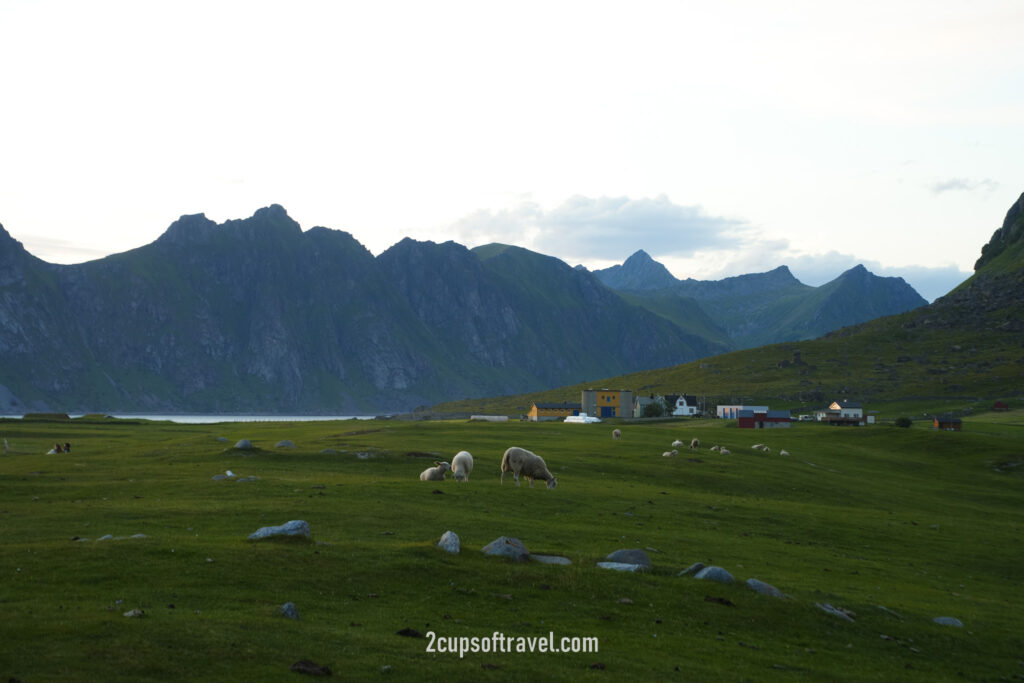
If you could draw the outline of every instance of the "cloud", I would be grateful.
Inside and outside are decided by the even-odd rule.
[[[545,210],[537,203],[526,200],[511,208],[495,212],[479,211],[465,217],[452,226],[456,239],[472,246],[494,241],[516,244],[544,254],[556,254],[569,263],[608,260],[620,262],[639,249],[663,255],[686,258],[706,249],[727,248],[734,244],[738,235],[752,230],[744,220],[708,215],[700,206],[685,206],[673,203],[666,195],[653,198],[604,197],[596,198],[574,196],[552,210]]]
[[[102,246],[84,246],[76,242],[57,238],[41,237],[27,237],[22,240],[24,248],[34,256],[49,263],[60,264],[77,264],[105,257],[113,252],[113,250]]]
[[[976,180],[956,177],[938,181],[931,184],[928,188],[934,193],[939,194],[952,191],[965,191],[972,192],[978,190],[989,192],[995,191],[999,187],[998,183],[990,179]]]

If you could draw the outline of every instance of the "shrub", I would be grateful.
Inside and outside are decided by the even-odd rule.
[[[895,426],[903,428],[907,428],[911,427],[912,423],[911,418],[904,416],[900,416],[895,421]]]

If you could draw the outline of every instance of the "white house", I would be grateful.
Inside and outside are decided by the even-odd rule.
[[[723,419],[738,419],[740,411],[752,411],[755,413],[767,413],[770,407],[766,406],[730,405],[717,405],[717,417]]]
[[[696,396],[679,395],[676,400],[672,415],[675,416],[686,416],[693,417],[699,414]]]

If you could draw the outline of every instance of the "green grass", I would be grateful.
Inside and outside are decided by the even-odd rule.
[[[1024,418],[1018,413],[969,418],[961,433],[879,426],[852,430],[800,423],[787,430],[748,432],[721,420],[620,424],[623,440],[610,439],[611,425],[371,421],[189,425],[92,418],[65,422],[14,420],[0,422],[9,450],[0,456],[0,677],[24,680],[283,680],[300,658],[328,666],[344,680],[462,680],[990,680],[1024,675],[1020,590],[1024,528]],[[395,635],[406,627],[447,637],[597,637],[601,651],[587,654],[428,654],[426,640]],[[556,490],[498,485],[500,454],[514,444],[542,454],[560,481]],[[478,551],[500,535],[518,536],[532,552],[567,555],[569,567],[509,563]],[[761,596],[744,587],[675,576],[696,561],[723,566],[741,581],[758,577],[788,594],[788,601]],[[435,455],[447,459],[465,448],[477,459],[470,483],[417,481]],[[649,548],[655,569],[639,576],[597,569],[594,563],[618,548]],[[295,518],[310,522],[313,540],[248,542],[251,531]],[[700,452],[661,458],[672,439],[701,439]],[[463,553],[448,556],[434,546],[448,528],[461,536]],[[850,624],[815,608],[820,601],[853,611],[857,620]],[[285,620],[276,611],[287,600],[296,603],[302,620]],[[211,480],[226,470],[260,479],[247,483]],[[242,437],[260,448],[248,456],[227,448]],[[43,455],[55,440],[73,443],[72,454]],[[936,616],[957,616],[965,628],[938,626]],[[750,449],[756,441],[773,446],[771,455]],[[733,455],[712,454],[711,444],[727,445]],[[134,607],[147,612],[140,620],[121,616]],[[282,438],[295,441],[295,449],[275,449]]]

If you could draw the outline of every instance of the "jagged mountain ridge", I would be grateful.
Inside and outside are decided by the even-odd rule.
[[[641,249],[629,257],[622,265],[595,271],[595,275],[608,286],[627,294],[631,300],[656,312],[663,308],[666,299],[676,298],[693,302],[723,331],[730,344],[739,350],[776,342],[812,339],[840,327],[914,309],[927,303],[904,279],[874,276],[861,264],[843,273],[834,280],[819,287],[805,285],[795,278],[785,265],[771,271],[732,277],[717,281],[681,280],[676,278]]]
[[[458,244],[403,241],[376,258],[348,233],[317,227],[305,232],[277,205],[258,210],[251,218],[216,224],[201,215],[183,216],[152,244],[85,264],[55,265],[36,259],[0,227],[0,399],[4,412],[24,411],[358,413],[394,411],[447,399],[533,390],[571,381],[678,363],[724,350],[722,346],[685,332],[664,318],[624,301],[586,272],[578,272],[557,259],[497,244],[473,252]]]

